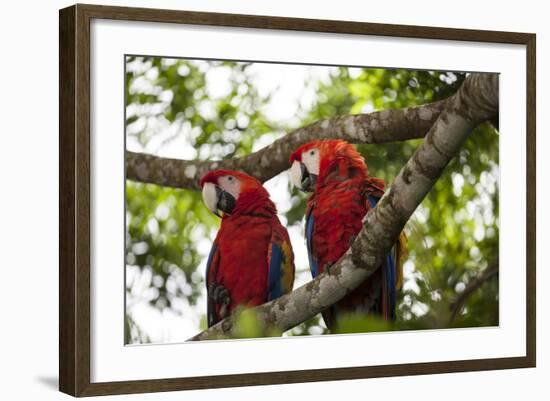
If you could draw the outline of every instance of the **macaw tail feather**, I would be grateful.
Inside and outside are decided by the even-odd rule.
[[[396,276],[395,261],[391,253],[386,256],[382,266],[382,283],[381,309],[383,318],[388,321],[395,319],[396,293]]]
[[[399,236],[396,245],[396,287],[398,291],[402,289],[403,283],[403,266],[408,256],[408,240],[407,236],[403,230]]]

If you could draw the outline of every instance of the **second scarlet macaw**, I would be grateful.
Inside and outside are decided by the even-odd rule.
[[[291,156],[291,178],[295,186],[306,192],[313,192],[308,200],[306,214],[306,243],[308,251],[311,272],[314,277],[328,269],[346,252],[361,229],[363,224],[362,220],[368,211],[375,206],[384,193],[384,180],[369,176],[365,161],[352,145],[342,140],[319,140],[302,145]],[[406,251],[406,238],[402,233],[400,239],[375,273],[357,288],[337,303],[323,312],[323,317],[329,329],[334,329],[339,317],[348,313],[373,313],[387,320],[395,319],[396,293],[402,285],[402,265]]]
[[[207,318],[209,327],[231,314],[237,306],[252,307],[277,298],[292,290],[294,279],[294,257],[287,230],[280,223],[274,203],[270,199],[269,194],[258,180],[242,172],[227,170],[218,170],[207,173],[201,180],[203,199],[209,210],[222,218],[221,225],[213,244],[207,262],[206,278],[208,298],[207,305]]]

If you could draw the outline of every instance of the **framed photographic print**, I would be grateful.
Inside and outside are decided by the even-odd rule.
[[[534,34],[85,5],[76,5],[60,11],[60,391],[76,396],[147,392],[528,367],[535,367],[535,38]]]

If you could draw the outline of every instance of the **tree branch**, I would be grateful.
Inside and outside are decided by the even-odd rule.
[[[464,291],[457,296],[450,305],[451,315],[449,322],[452,323],[455,319],[457,315],[461,312],[467,300],[476,290],[480,288],[483,284],[491,279],[499,273],[499,264],[497,263],[485,269],[481,274],[477,276],[469,282]]]
[[[361,231],[350,248],[336,264],[331,267],[330,272],[325,272],[312,281],[277,299],[254,308],[259,323],[266,327],[274,327],[283,332],[309,319],[341,299],[356,288],[376,270],[404,227],[409,218],[440,176],[446,166],[458,151],[462,144],[474,127],[498,113],[498,74],[470,74],[461,87],[448,103],[429,131],[424,141],[403,168],[388,191],[373,210],[368,213]],[[201,340],[224,337],[233,337],[236,333],[236,316],[230,316],[207,330],[195,336],[190,340]]]
[[[199,190],[199,179],[208,171],[218,169],[227,169],[244,171],[264,182],[289,168],[288,161],[291,153],[300,145],[316,139],[329,139],[340,138],[352,143],[381,143],[419,138],[423,138],[439,116],[445,105],[454,100],[454,96],[447,99],[417,107],[387,110],[366,114],[341,116],[319,121],[291,132],[265,148],[244,157],[217,161],[185,160],[165,158],[141,153],[126,151],[126,177],[132,180],[166,186]]]

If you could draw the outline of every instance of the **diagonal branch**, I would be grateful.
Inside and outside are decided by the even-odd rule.
[[[445,105],[453,101],[454,97],[417,107],[388,110],[366,114],[341,116],[319,121],[291,132],[263,149],[244,157],[217,161],[185,160],[167,158],[126,151],[126,177],[131,180],[179,188],[200,189],[198,181],[208,170],[221,169],[241,170],[265,182],[288,168],[288,160],[291,153],[300,145],[316,139],[342,138],[351,143],[381,143],[419,138],[423,138],[439,116]]]
[[[452,323],[455,319],[457,315],[461,312],[468,298],[478,289],[486,282],[498,275],[499,271],[499,266],[498,261],[497,263],[485,269],[482,273],[471,280],[466,287],[462,293],[454,299],[450,305],[451,315],[449,322]]]
[[[468,76],[459,90],[446,107],[428,133],[425,140],[403,168],[388,191],[373,210],[366,216],[363,228],[355,240],[352,246],[330,270],[330,274],[326,272],[320,275],[315,279],[280,298],[254,308],[258,322],[267,327],[275,327],[281,331],[285,331],[309,319],[341,299],[356,288],[375,271],[414,211],[435,183],[449,162],[459,150],[463,142],[475,126],[498,113],[498,74],[473,74]],[[235,336],[236,317],[230,316],[207,330],[195,336],[190,340],[200,340]]]

